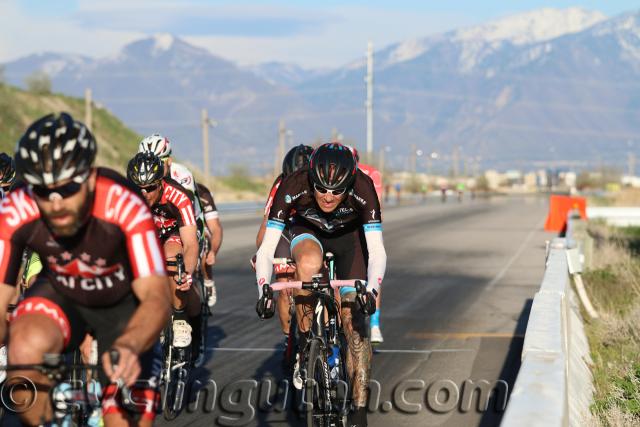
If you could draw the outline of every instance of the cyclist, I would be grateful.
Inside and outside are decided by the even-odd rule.
[[[173,346],[178,347],[187,347],[191,344],[192,336],[192,327],[188,319],[197,317],[200,312],[200,296],[197,291],[197,287],[192,286],[191,276],[197,267],[199,253],[195,219],[192,202],[182,186],[164,174],[164,165],[161,159],[152,152],[137,153],[130,161],[127,168],[127,175],[129,180],[138,186],[151,210],[156,227],[158,236],[163,246],[165,255],[168,259],[172,259],[178,254],[183,254],[185,267],[185,277],[177,278],[171,275],[171,291],[174,314],[173,329]]]
[[[202,250],[202,257],[206,258],[204,264],[211,266],[206,260],[214,261],[222,241],[222,229],[217,212],[209,214],[209,219],[205,218],[204,206],[208,202],[203,200],[206,195],[201,195],[191,171],[183,165],[173,161],[171,144],[168,138],[156,133],[144,138],[139,144],[138,153],[151,151],[158,156],[165,164],[165,176],[170,177],[185,188],[192,196],[198,230],[199,243]],[[215,283],[211,278],[211,270],[209,266],[209,277],[205,279],[204,284],[208,292],[208,304],[211,308],[217,301]],[[208,226],[209,237],[209,252],[204,252],[206,246],[204,241]]]
[[[8,332],[9,360],[11,364],[41,363],[45,353],[61,353],[78,347],[88,330],[97,339],[102,361],[99,376],[102,384],[113,383],[104,391],[103,408],[105,426],[151,425],[155,414],[153,407],[157,397],[150,349],[168,318],[170,305],[169,286],[150,211],[138,193],[122,176],[106,168],[95,168],[96,142],[90,131],[66,112],[59,115],[47,115],[32,124],[18,142],[16,157],[17,173],[26,183],[19,186],[0,204],[0,315],[6,315],[8,301],[14,296],[22,251],[27,247],[40,254],[44,263],[43,270],[12,314]],[[48,399],[33,399],[33,405],[20,415],[25,424],[36,425],[52,417]],[[133,387],[134,398],[140,413],[133,414],[122,406],[115,381]],[[28,377],[41,391],[50,389],[50,382],[44,375],[30,371],[13,371],[10,376]],[[106,352],[114,348],[120,355],[118,365],[113,367]],[[16,391],[17,402],[28,399],[29,390]],[[4,323],[0,321],[0,339],[7,333]]]
[[[375,313],[375,298],[382,281],[386,265],[386,256],[382,236],[382,222],[379,203],[372,180],[357,168],[357,163],[350,149],[338,143],[321,144],[311,155],[309,167],[301,169],[283,180],[276,193],[269,214],[266,232],[257,254],[256,273],[260,303],[264,285],[270,283],[273,256],[289,216],[295,211],[293,224],[291,228],[291,254],[296,263],[296,279],[309,282],[313,275],[321,272],[324,251],[335,253],[337,278],[346,279],[359,279],[367,281],[367,291],[363,306],[357,309],[355,288],[341,288],[341,319],[349,347],[347,358],[347,369],[353,385],[352,395],[354,407],[350,420],[351,426],[366,426],[367,389],[370,375],[371,349],[364,314]],[[299,291],[296,296],[296,307],[300,331],[308,331],[311,321],[309,316],[313,311],[313,301],[308,292]],[[262,304],[258,304],[257,310],[260,317],[271,317],[274,312],[272,302],[266,311],[261,310]],[[304,348],[304,336],[300,348]]]
[[[197,182],[196,187],[203,213],[204,221],[206,226],[204,230],[207,241],[206,251],[203,251],[201,262],[204,278],[204,284],[207,291],[207,302],[209,307],[213,307],[217,300],[217,294],[213,277],[212,267],[215,263],[217,254],[221,246],[223,235],[223,230],[219,218],[219,214],[216,207],[213,195],[209,189],[201,183]]]
[[[266,228],[270,209],[276,193],[283,179],[305,166],[308,165],[310,156],[313,151],[312,147],[300,144],[292,149],[285,155],[282,166],[282,172],[276,179],[270,191],[264,212],[264,218],[255,241],[258,249],[262,242]],[[284,350],[286,350],[289,334],[289,330],[291,318],[289,309],[290,305],[290,298],[292,294],[290,290],[284,290],[277,300],[277,309],[285,342]],[[275,257],[280,259],[287,258],[291,258],[290,247],[290,238],[288,229],[285,229],[276,248]],[[292,273],[291,269],[287,266],[281,265],[275,265],[276,281],[287,281]]]
[[[382,181],[382,177],[379,171],[372,166],[360,163],[359,153],[355,147],[351,147],[351,148],[358,163],[358,169],[363,172],[372,179],[379,202],[382,206],[382,194],[383,188]],[[380,321],[381,301],[381,291],[380,289],[376,299],[376,304],[377,308],[375,313],[370,316],[370,339],[372,344],[381,344],[384,340],[381,331]]]

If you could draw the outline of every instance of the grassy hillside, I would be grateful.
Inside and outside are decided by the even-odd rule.
[[[45,95],[33,94],[11,86],[0,84],[0,150],[13,154],[16,142],[33,121],[49,113],[69,112],[77,119],[84,120],[84,100],[57,94]],[[119,120],[107,111],[94,107],[92,131],[98,141],[98,165],[107,166],[123,172],[127,162],[137,150],[137,144],[142,137],[128,128]]]

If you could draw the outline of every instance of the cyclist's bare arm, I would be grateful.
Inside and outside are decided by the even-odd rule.
[[[193,273],[197,265],[199,253],[199,250],[197,236],[197,225],[188,225],[180,228],[179,232],[183,247],[183,253],[185,268],[188,273]]]
[[[15,295],[15,291],[16,287],[5,284],[0,284],[0,343],[3,342],[6,335],[7,322],[4,321],[6,318],[7,313],[9,304]]]
[[[112,369],[110,360],[105,353],[103,360],[105,371],[112,380],[124,379],[127,384],[131,385],[137,377],[135,370],[139,368],[137,356],[150,348],[158,338],[161,330],[167,323],[171,312],[171,300],[169,280],[167,276],[153,275],[134,280],[132,284],[132,290],[140,302],[140,304],[129,321],[121,336],[114,342],[113,347],[120,351],[120,360],[116,373]]]
[[[219,218],[214,218],[206,220],[207,227],[209,228],[211,236],[210,237],[210,242],[211,248],[216,256],[220,248],[223,238],[223,229],[220,222]]]

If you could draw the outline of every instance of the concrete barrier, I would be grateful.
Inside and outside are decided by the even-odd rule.
[[[589,219],[604,219],[608,225],[623,227],[628,226],[640,226],[640,208],[634,207],[588,207],[586,212]]]
[[[569,239],[559,238],[553,240],[549,248],[544,277],[540,289],[534,297],[522,351],[522,364],[501,425],[505,427],[540,426],[550,427],[557,426],[583,426],[589,415],[589,408],[593,393],[592,378],[588,366],[590,362],[589,349],[580,315],[578,302],[571,287],[566,250],[568,241],[572,241],[569,235]]]

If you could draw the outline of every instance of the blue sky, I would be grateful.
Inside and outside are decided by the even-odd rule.
[[[238,2],[210,0],[0,0],[0,62],[42,51],[62,51],[94,56],[113,55],[126,43],[151,34],[168,32],[185,38],[190,42],[207,48],[214,53],[243,64],[273,61],[292,62],[311,67],[333,67],[363,56],[367,40],[372,40],[378,49],[395,42],[477,24],[516,13],[547,7],[563,8],[575,6],[599,11],[611,16],[640,7],[637,2],[617,0],[599,1],[540,1],[530,0],[512,1],[478,0],[438,1],[329,0],[317,1],[244,1]]]

